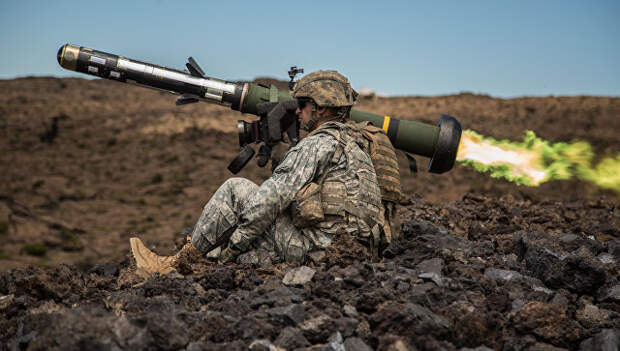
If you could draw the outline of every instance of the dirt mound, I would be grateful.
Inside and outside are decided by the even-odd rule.
[[[295,282],[283,278],[286,272],[297,268],[284,265],[270,266],[196,264],[194,275],[156,276],[144,282],[130,279],[129,261],[94,265],[90,269],[63,265],[49,268],[33,267],[7,270],[0,276],[1,340],[9,349],[107,349],[268,350],[284,349],[343,350],[450,350],[479,347],[508,350],[545,349],[600,350],[606,341],[617,347],[620,335],[620,280],[617,273],[620,256],[620,225],[614,204],[607,202],[563,202],[532,207],[529,202],[470,195],[450,206],[432,205],[416,197],[406,199],[406,213],[416,215],[403,224],[404,240],[387,247],[383,261],[375,263],[353,258],[340,248],[338,254],[347,258],[339,260],[329,254],[323,264],[304,270],[307,279]],[[599,230],[575,232],[574,227],[585,225],[562,215],[563,208],[571,208],[581,216],[590,218],[593,228],[607,222],[613,233],[598,239],[590,234]],[[519,210],[521,220],[543,217],[538,228],[511,226]],[[462,224],[473,229],[466,231],[461,229]]]

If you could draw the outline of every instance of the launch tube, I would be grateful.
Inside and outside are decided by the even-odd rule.
[[[257,114],[257,105],[263,102],[275,102],[288,100],[292,98],[290,93],[279,90],[275,87],[252,83],[232,82],[206,76],[191,57],[187,65],[189,72],[182,71],[87,48],[65,44],[58,50],[57,59],[60,65],[66,69],[124,83],[128,83],[161,90],[180,95],[177,104],[182,104],[199,101],[203,101],[226,106],[243,113]],[[391,117],[353,109],[351,113],[351,119],[358,122],[367,121],[384,130],[395,148],[411,153],[431,158],[428,169],[434,173],[444,173],[453,167],[460,139],[461,131],[460,123],[453,117],[443,115],[437,126],[419,122],[395,119]]]
[[[135,84],[183,95],[208,102],[232,107],[238,109],[234,102],[239,102],[244,87],[238,84],[214,78],[192,74],[174,69],[140,61],[126,58],[112,54],[83,47],[78,47],[67,44],[59,49],[57,56],[59,64],[64,68],[78,72],[125,83]]]
[[[439,132],[439,127],[419,122],[402,120],[368,112],[352,109],[351,114],[351,119],[357,122],[368,121],[374,125],[384,130],[395,147],[404,151],[427,157],[432,157]],[[270,102],[270,94],[280,101],[292,98],[290,94],[279,90],[274,93],[272,88],[257,84],[251,83],[242,107],[240,112],[255,114],[257,113],[257,104],[264,102]]]

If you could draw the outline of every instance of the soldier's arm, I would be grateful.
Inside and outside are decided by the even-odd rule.
[[[240,215],[238,227],[231,237],[231,242],[234,247],[243,251],[247,250],[251,242],[264,233],[275,220],[278,215],[290,205],[299,190],[314,179],[318,175],[325,171],[337,146],[337,141],[331,136],[324,134],[318,134],[304,139],[296,146],[287,152],[282,161],[274,171],[271,177],[265,181],[250,199],[247,206]]]

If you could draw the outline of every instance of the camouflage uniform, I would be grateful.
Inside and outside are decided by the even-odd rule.
[[[266,254],[274,260],[277,256],[286,261],[301,261],[308,249],[309,245],[292,223],[290,216],[283,215],[277,216],[270,221],[260,217],[254,209],[263,202],[273,204],[275,199],[261,199],[258,193],[268,194],[256,184],[244,178],[230,178],[218,189],[210,200],[205,206],[201,215],[191,235],[191,241],[199,250],[204,251],[216,242],[219,237],[237,225],[239,230],[244,227],[241,223],[258,222],[253,225],[263,230],[255,234],[256,239],[243,248],[248,250],[259,251]],[[220,255],[221,249],[217,248],[207,254],[207,257],[216,258]],[[242,248],[240,242],[237,247]]]
[[[191,262],[232,233],[227,246],[206,253],[220,262],[229,262],[237,257],[237,262],[257,262],[246,257],[253,256],[261,263],[263,257],[290,262],[303,262],[310,250],[327,248],[337,235],[351,235],[366,243],[375,258],[387,225],[393,225],[390,216],[398,215],[381,200],[395,201],[390,194],[400,187],[396,158],[389,140],[375,128],[345,122],[357,96],[346,78],[335,71],[319,71],[307,75],[297,82],[293,96],[300,103],[299,109],[311,102],[311,109],[301,110],[311,114],[300,127],[312,132],[287,152],[271,177],[259,186],[246,179],[232,178],[224,183],[205,206],[189,240],[175,256],[159,256],[148,249],[139,238],[129,238],[137,269],[147,276],[156,273],[165,274],[175,269],[181,271],[191,268]],[[324,109],[317,115],[317,106]],[[374,161],[380,173],[375,172]]]
[[[330,122],[323,124],[297,145],[289,150],[270,178],[259,187],[247,179],[233,178],[224,183],[205,206],[191,237],[192,243],[203,252],[231,227],[237,226],[230,239],[234,247],[246,251],[254,249],[268,252],[286,262],[303,262],[309,250],[328,248],[335,235],[353,235],[370,240],[373,218],[378,218],[381,197],[371,159],[348,134],[349,128],[344,123]],[[325,214],[323,220],[303,228],[296,227],[293,223],[296,198],[301,189],[308,184],[321,180]],[[219,255],[219,250],[209,253],[212,257]],[[330,195],[336,199],[326,199]]]

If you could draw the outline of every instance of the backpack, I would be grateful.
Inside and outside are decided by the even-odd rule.
[[[382,239],[385,243],[389,243],[400,237],[400,222],[397,205],[399,204],[401,193],[400,173],[397,159],[395,151],[388,137],[383,130],[374,126],[367,121],[359,123],[348,120],[347,125],[351,126],[353,130],[357,131],[365,140],[360,140],[360,144],[366,145],[366,151],[371,158],[374,167],[381,193],[382,202],[381,217],[383,224],[384,237]]]

